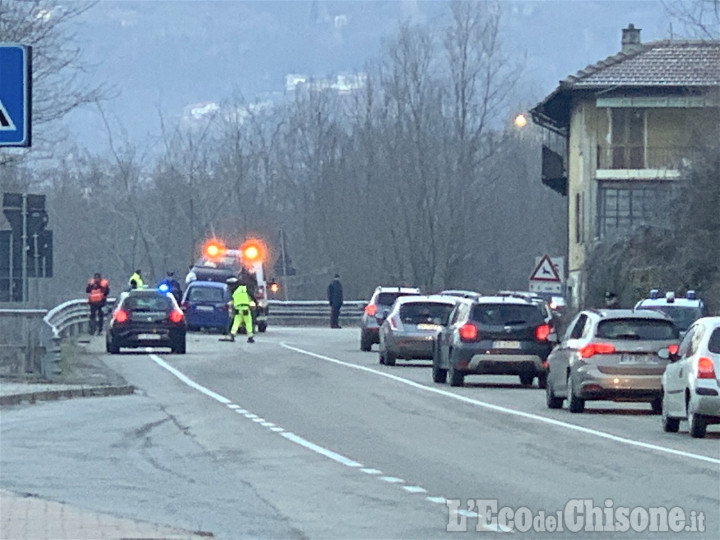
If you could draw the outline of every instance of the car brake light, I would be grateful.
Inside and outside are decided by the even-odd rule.
[[[465,342],[472,341],[476,341],[478,333],[477,328],[474,324],[466,323],[460,327],[458,331],[461,341]]]
[[[548,337],[550,333],[550,327],[547,323],[536,327],[535,332],[535,336],[537,340],[542,341],[547,341]]]
[[[174,310],[170,313],[169,317],[170,321],[174,323],[178,323],[182,322],[184,316],[182,311],[178,310]]]
[[[377,310],[377,306],[373,304],[368,304],[365,308],[365,314],[369,316],[373,316],[375,315]]]
[[[611,354],[615,352],[615,348],[612,344],[604,343],[592,343],[582,347],[579,351],[580,357],[586,359],[598,354]]]
[[[699,357],[697,365],[697,379],[715,379],[716,377],[713,363],[711,359],[707,357]]]
[[[128,316],[126,312],[121,309],[119,309],[114,312],[113,317],[116,322],[121,323],[125,322],[128,320]]]
[[[668,351],[671,355],[675,355],[678,353],[679,347],[677,344],[672,344],[667,347]]]

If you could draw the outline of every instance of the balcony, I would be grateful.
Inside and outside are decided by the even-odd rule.
[[[683,156],[689,156],[689,149],[681,147],[647,147],[643,145],[607,145],[597,146],[597,170],[649,170],[678,171],[685,163]]]

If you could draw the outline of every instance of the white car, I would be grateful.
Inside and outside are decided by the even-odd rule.
[[[700,438],[705,437],[707,425],[720,423],[720,382],[718,378],[720,371],[720,316],[700,318],[691,325],[680,344],[676,354],[670,354],[670,361],[662,377],[663,398],[662,407],[662,420],[664,432],[678,432],[680,420],[688,419],[690,436]]]

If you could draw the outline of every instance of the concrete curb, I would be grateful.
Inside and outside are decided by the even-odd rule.
[[[49,390],[45,389],[40,391],[19,393],[10,395],[0,396],[0,406],[4,406],[15,405],[25,403],[35,403],[39,401],[46,401],[84,397],[103,397],[110,396],[129,395],[135,393],[135,387],[131,385],[120,385],[116,386],[84,386],[73,388],[66,388]]]

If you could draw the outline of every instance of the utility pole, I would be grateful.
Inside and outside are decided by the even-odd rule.
[[[282,227],[280,230],[281,258],[282,262],[283,286],[283,292],[284,300],[287,301],[288,300],[287,281],[287,266],[286,262],[285,247],[284,230]]]

